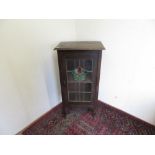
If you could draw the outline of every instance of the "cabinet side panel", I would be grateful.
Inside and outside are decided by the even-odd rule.
[[[61,89],[62,99],[63,104],[66,105],[67,103],[67,94],[66,91],[67,93],[66,88],[67,87],[66,80],[65,65],[64,55],[63,57],[64,53],[61,51],[57,51],[58,57],[59,72],[60,78]]]
[[[96,88],[95,99],[97,102],[98,98],[99,84],[100,78],[101,63],[102,55],[102,51],[99,51],[98,53],[97,64],[97,68],[96,81]]]

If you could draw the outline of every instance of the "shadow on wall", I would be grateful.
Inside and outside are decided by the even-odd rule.
[[[153,118],[153,123],[151,124],[155,125],[155,107],[154,109],[154,114],[152,120]],[[155,104],[154,100],[153,102],[153,106]]]
[[[52,51],[51,55],[52,61],[54,63],[52,63],[54,74],[52,75],[56,77],[55,78],[56,83],[55,84],[57,92],[56,90],[56,96],[58,96],[58,101],[59,101],[63,100],[61,98],[61,94],[60,79],[59,75],[58,60],[57,53],[58,52],[54,51],[54,49],[57,45],[59,42],[56,43],[51,45],[51,53]]]
[[[56,43],[53,43],[50,47],[48,54],[48,56],[44,59],[43,64],[43,70],[45,78],[45,82],[47,90],[48,96],[50,103],[49,103],[52,108],[54,106],[61,101],[61,92],[59,80],[59,75],[58,64],[57,53],[54,49],[58,43],[59,42],[54,42]]]

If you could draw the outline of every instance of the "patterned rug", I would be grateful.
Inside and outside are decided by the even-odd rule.
[[[31,125],[21,133],[24,135],[77,135],[148,135],[155,134],[155,127],[150,124],[143,121],[135,117],[117,109],[101,102],[96,103],[96,108],[95,110],[96,114],[93,118],[90,112],[78,109],[71,110],[64,119],[61,114],[62,104],[60,104],[43,116],[37,121]]]

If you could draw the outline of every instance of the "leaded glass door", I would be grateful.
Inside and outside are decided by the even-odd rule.
[[[94,89],[95,75],[94,77],[95,71],[96,62],[94,58],[94,57],[84,57],[78,58],[75,57],[71,58],[66,58],[65,60],[66,68],[67,86],[67,92],[68,102],[92,102],[94,94]]]

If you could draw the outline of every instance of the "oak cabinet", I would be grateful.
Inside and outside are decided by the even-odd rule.
[[[101,62],[102,50],[104,50],[105,49],[101,42],[95,41],[82,41],[80,42],[61,42],[56,46],[55,50],[57,50],[58,58],[59,71],[61,88],[62,98],[63,109],[62,111],[65,117],[69,108],[74,107],[87,108],[92,111],[92,115],[94,112],[95,104],[98,98],[98,90],[99,86],[100,70]]]

